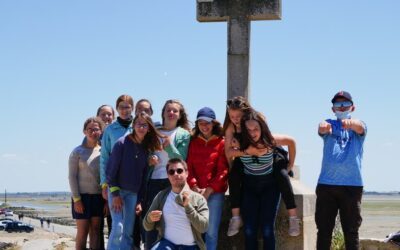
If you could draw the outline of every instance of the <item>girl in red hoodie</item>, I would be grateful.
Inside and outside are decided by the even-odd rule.
[[[218,237],[218,233],[224,200],[224,194],[227,189],[227,185],[228,163],[225,155],[221,124],[216,119],[215,113],[211,108],[205,107],[198,111],[197,118],[189,146],[187,161],[189,174],[188,179],[188,183],[193,191],[200,193],[207,199],[209,210],[209,225],[205,239],[207,250],[212,250],[217,249]]]

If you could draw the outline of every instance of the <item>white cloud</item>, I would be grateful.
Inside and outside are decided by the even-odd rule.
[[[5,159],[13,159],[17,157],[17,155],[13,153],[3,153],[1,157]]]

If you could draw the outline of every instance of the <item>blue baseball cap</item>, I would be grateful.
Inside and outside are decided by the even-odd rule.
[[[197,119],[195,120],[204,120],[208,122],[211,122],[216,119],[216,117],[215,113],[211,108],[207,107],[204,107],[200,109],[197,114]]]
[[[345,91],[339,91],[339,92],[335,94],[335,95],[331,101],[333,103],[335,103],[336,99],[341,98],[343,98],[349,101],[353,104],[352,97],[349,92]]]

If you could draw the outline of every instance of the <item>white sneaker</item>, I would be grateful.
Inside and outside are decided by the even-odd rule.
[[[232,236],[236,235],[239,231],[240,227],[243,225],[241,217],[237,216],[239,217],[232,217],[230,220],[228,229],[227,234],[227,236]]]
[[[299,220],[296,216],[295,218],[289,218],[289,228],[288,233],[289,235],[294,237],[300,235],[300,218]]]

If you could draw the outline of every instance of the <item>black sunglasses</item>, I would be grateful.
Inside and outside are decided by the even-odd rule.
[[[179,168],[175,169],[170,169],[168,170],[168,174],[172,176],[176,173],[175,172],[178,174],[181,174],[185,171],[183,170],[185,169]]]
[[[230,99],[228,100],[227,101],[227,106],[232,107],[230,106],[240,107],[243,103],[241,100],[237,99]]]
[[[231,99],[227,100],[227,107],[228,109],[231,108],[235,109],[248,108],[246,103],[242,100],[238,99]]]

